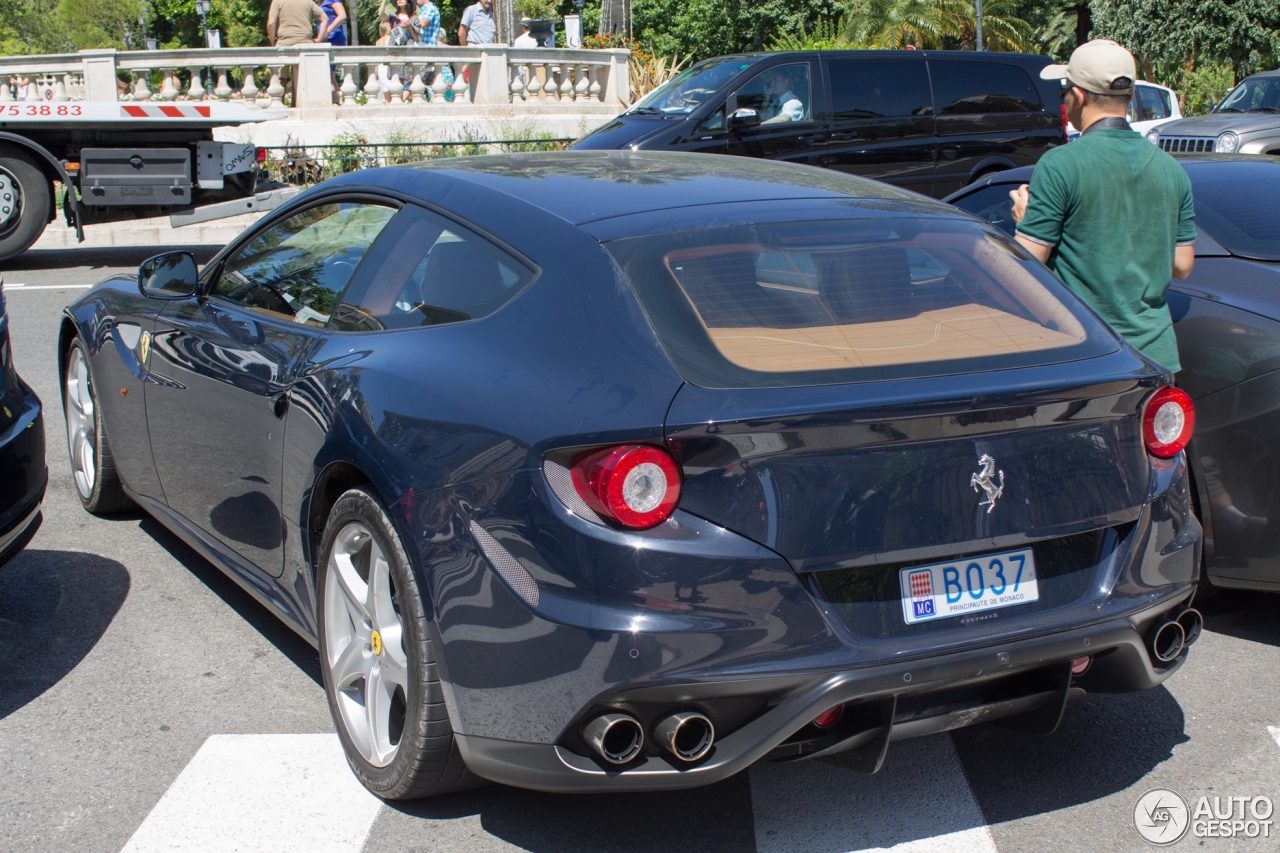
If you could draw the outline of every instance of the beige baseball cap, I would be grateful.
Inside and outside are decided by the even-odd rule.
[[[1048,65],[1040,71],[1040,78],[1048,80],[1067,79],[1079,87],[1096,94],[1122,95],[1131,93],[1136,75],[1136,65],[1132,54],[1121,45],[1111,40],[1095,39],[1074,49],[1067,65]]]

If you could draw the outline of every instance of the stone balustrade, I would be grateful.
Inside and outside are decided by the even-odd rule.
[[[500,44],[462,47],[331,47],[323,44],[280,48],[250,48],[149,51],[88,50],[70,54],[0,58],[0,102],[16,100],[75,101],[123,101],[234,100],[272,112],[288,107],[304,111],[339,106],[375,110],[391,105],[444,111],[466,105],[487,106],[508,105],[518,115],[523,108],[564,106],[577,111],[594,106],[617,111],[630,101],[627,50],[517,49]]]

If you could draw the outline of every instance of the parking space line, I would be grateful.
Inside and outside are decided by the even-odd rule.
[[[997,853],[995,843],[971,789],[949,734],[891,744],[883,770],[870,776],[838,767],[836,758],[788,764],[758,764],[750,769],[757,853],[844,853],[875,850],[912,851],[935,853]]]
[[[215,735],[208,738],[124,847],[122,853],[227,853],[250,850],[268,850],[274,853],[358,853],[376,818],[382,802],[366,791],[351,773],[336,734],[279,734],[275,735]]]
[[[1279,746],[1280,744],[1280,727],[1267,726],[1268,731]]]

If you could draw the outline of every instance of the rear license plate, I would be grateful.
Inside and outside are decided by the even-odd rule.
[[[1033,553],[1030,548],[902,569],[900,575],[905,621],[910,624],[1000,608],[1039,600]]]

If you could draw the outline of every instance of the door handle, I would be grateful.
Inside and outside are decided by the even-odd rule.
[[[825,141],[825,134],[817,133],[815,134],[804,134],[796,137],[797,141],[803,144],[808,145],[820,142]]]
[[[829,137],[834,141],[847,141],[854,138],[858,135],[856,131],[842,131],[838,132],[832,132]]]

